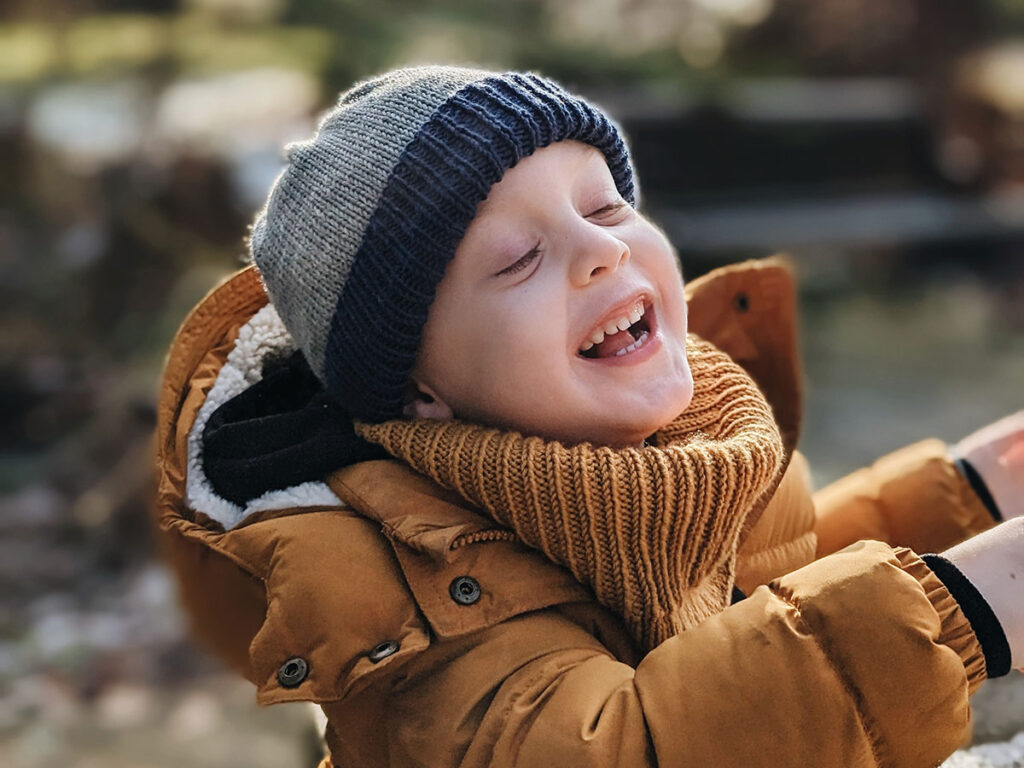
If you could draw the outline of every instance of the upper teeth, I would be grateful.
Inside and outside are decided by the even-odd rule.
[[[601,343],[606,337],[627,329],[641,319],[644,313],[644,306],[641,301],[627,314],[622,316],[615,320],[608,321],[603,328],[599,327],[592,333],[589,339],[580,348],[581,352],[589,350],[594,346]]]

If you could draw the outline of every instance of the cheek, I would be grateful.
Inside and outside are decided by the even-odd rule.
[[[549,369],[556,361],[555,357],[563,345],[562,336],[556,329],[557,324],[546,318],[544,314],[527,310],[528,304],[524,304],[514,312],[496,312],[492,333],[485,338],[479,338],[474,350],[481,363],[478,367],[479,375],[494,384],[501,385],[503,381],[524,381],[536,376],[539,370]]]
[[[479,413],[481,405],[493,399],[502,382],[507,379],[519,352],[521,338],[513,323],[505,322],[493,307],[472,305],[467,302],[462,304],[459,311],[444,318],[440,324],[445,330],[436,336],[434,347],[436,351],[432,371],[438,382],[439,391],[447,393],[449,401],[456,413],[466,415]]]
[[[491,398],[525,390],[535,392],[565,366],[565,327],[557,313],[552,318],[552,309],[536,302],[527,291],[522,291],[501,302],[491,303],[489,316],[479,320],[474,328],[466,334],[467,370],[473,373],[463,379],[470,393],[478,392]]]
[[[671,323],[677,330],[686,331],[686,306],[683,280],[680,266],[674,251],[662,233],[653,227],[649,227],[640,239],[639,251],[645,268],[657,281],[663,302],[665,315],[664,320]]]
[[[440,296],[436,299],[424,331],[418,367],[423,378],[456,412],[458,404],[464,400],[473,380],[477,376],[482,352],[488,349],[490,337],[485,317],[480,316],[480,308],[464,296],[449,293]]]
[[[682,292],[683,280],[681,267],[676,253],[661,231],[654,230],[651,235],[652,245],[652,251],[655,253],[659,271],[665,281],[676,284]]]

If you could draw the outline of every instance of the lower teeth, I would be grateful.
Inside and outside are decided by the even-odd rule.
[[[634,351],[640,347],[646,341],[648,333],[645,330],[638,339],[632,344],[622,349],[618,350],[615,354],[617,357]]]

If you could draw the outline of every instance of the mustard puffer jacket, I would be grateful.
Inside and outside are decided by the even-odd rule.
[[[320,703],[328,719],[326,768],[394,766],[628,766],[919,767],[935,765],[964,743],[970,728],[969,697],[986,678],[982,648],[956,601],[916,553],[937,552],[994,524],[937,439],[905,448],[811,496],[805,459],[795,449],[801,416],[793,282],[786,264],[773,259],[726,267],[687,285],[691,329],[727,352],[753,375],[772,405],[786,444],[788,468],[770,505],[744,532],[736,584],[747,595],[707,621],[641,656],[621,622],[565,571],[528,547],[499,534],[493,521],[394,460],[365,461],[337,471],[320,481],[267,493],[242,508],[215,494],[203,472],[201,430],[213,409],[259,380],[262,361],[293,348],[252,267],[239,271],[208,294],[183,323],[170,348],[161,389],[155,450],[158,490],[154,511],[159,538],[194,632],[217,656],[254,683],[260,704],[304,700]]]

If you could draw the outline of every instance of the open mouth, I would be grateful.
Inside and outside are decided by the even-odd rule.
[[[636,351],[649,341],[651,334],[652,305],[649,300],[640,297],[634,305],[616,316],[611,317],[595,329],[576,353],[583,358],[593,359],[621,357]]]

